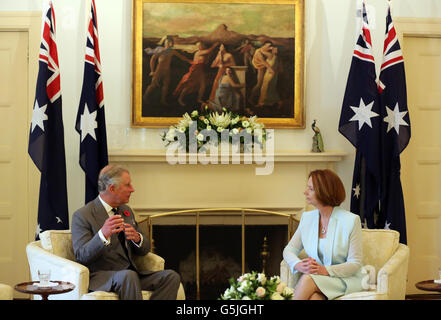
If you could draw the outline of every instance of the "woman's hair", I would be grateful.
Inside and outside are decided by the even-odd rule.
[[[113,184],[118,188],[121,182],[121,177],[124,172],[128,172],[128,170],[120,166],[116,165],[108,165],[101,170],[98,179],[98,192],[104,192],[109,186]]]
[[[311,171],[309,175],[312,179],[313,186],[317,200],[323,205],[332,206],[339,206],[345,199],[345,189],[343,184],[341,180],[336,173],[328,169],[318,170]]]

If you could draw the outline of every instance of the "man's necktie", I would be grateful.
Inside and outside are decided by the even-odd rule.
[[[118,240],[119,240],[129,263],[130,264],[128,268],[132,270],[136,271],[136,268],[132,262],[128,253],[127,241],[126,240],[124,231],[120,231],[117,236],[118,236]],[[116,214],[118,214],[118,208],[112,208],[112,211]]]
[[[128,253],[124,231],[120,231],[117,236],[118,236],[118,240],[119,240],[124,251],[124,252],[129,260],[130,261]],[[116,208],[112,208],[112,211],[115,213],[113,214],[118,214],[118,209]]]

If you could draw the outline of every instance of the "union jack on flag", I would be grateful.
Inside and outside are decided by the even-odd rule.
[[[42,29],[42,36],[39,57],[39,67],[29,140],[28,152],[34,163],[41,173],[39,196],[36,239],[39,239],[40,232],[51,229],[65,230],[69,228],[66,176],[66,167],[64,137],[64,130],[62,116],[62,100],[60,84],[60,74],[56,41],[55,14],[51,0],[43,14]]]
[[[84,72],[83,85],[75,127],[80,136],[80,154],[79,163],[85,174],[86,185],[85,189],[85,204],[98,196],[98,176],[101,169],[108,164],[108,156],[104,104],[103,87],[101,70],[100,53],[98,41],[98,31],[96,13],[95,1],[92,0],[91,7],[91,15],[89,20],[86,47]]]
[[[395,28],[391,17],[390,10],[389,6],[388,13],[386,19],[386,36],[384,41],[383,56],[383,62],[381,66],[380,75],[381,77],[381,72],[392,66],[403,62],[403,58]],[[380,79],[379,84],[379,92],[382,92],[385,86]]]
[[[372,42],[367,15],[364,3],[363,4],[363,16],[361,28],[361,31],[354,49],[354,56],[361,60],[375,63],[374,58],[372,54]]]

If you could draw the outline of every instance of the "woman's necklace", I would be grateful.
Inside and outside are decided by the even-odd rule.
[[[326,228],[327,229],[322,221],[321,222],[322,226],[321,227],[321,231],[320,231],[323,236],[326,232]],[[329,220],[328,218],[328,222],[329,224]]]
[[[321,235],[325,235],[327,231],[327,229],[332,212],[332,210],[329,212],[330,213],[325,215],[324,213],[320,212],[320,216],[319,221],[321,225],[320,231]],[[322,209],[327,212],[325,213],[328,213],[328,209],[326,208]],[[324,217],[328,218],[326,219],[326,221]],[[326,222],[326,227],[325,224],[325,220]]]

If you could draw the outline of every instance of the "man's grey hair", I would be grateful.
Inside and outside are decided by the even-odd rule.
[[[100,193],[105,191],[109,186],[113,184],[114,185],[118,188],[121,182],[121,177],[124,172],[130,173],[129,172],[126,168],[118,165],[108,165],[101,170],[98,179],[98,192]]]

